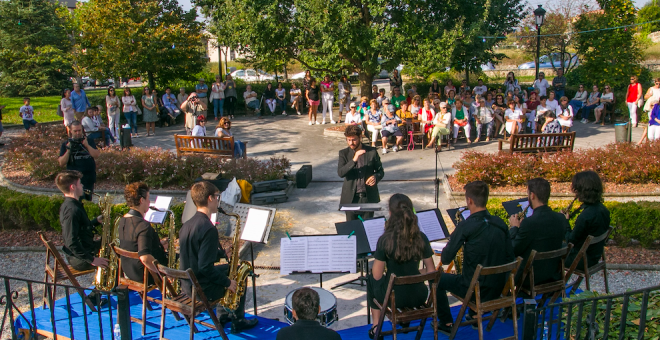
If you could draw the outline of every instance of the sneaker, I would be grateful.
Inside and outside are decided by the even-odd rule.
[[[283,117],[284,116],[287,116],[287,113],[286,112],[282,112]]]
[[[297,111],[297,115],[301,115],[301,112],[299,111]]]
[[[321,124],[317,121],[315,121],[314,124],[318,125]]]
[[[336,121],[332,120],[331,119],[331,124],[337,124]]]
[[[397,146],[393,146],[392,149],[393,152],[397,152],[398,151],[398,147]]]
[[[295,104],[292,104],[291,107],[293,109],[295,109]]]
[[[387,153],[387,149],[385,147],[384,149],[383,147],[382,152],[383,155]]]
[[[314,124],[313,123],[312,121],[309,121],[309,124],[310,126]]]

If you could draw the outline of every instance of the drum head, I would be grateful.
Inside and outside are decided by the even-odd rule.
[[[336,297],[330,292],[322,288],[316,287],[307,287],[312,289],[318,293],[320,298],[320,303],[321,311],[326,311],[337,305],[336,304]],[[287,294],[285,301],[285,305],[292,309],[292,297],[297,289]]]

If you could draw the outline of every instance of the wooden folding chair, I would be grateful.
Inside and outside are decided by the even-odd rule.
[[[492,312],[487,328],[487,332],[491,330],[498,315],[500,310],[504,308],[511,308],[513,315],[513,324],[514,336],[505,338],[505,339],[518,340],[518,333],[516,303],[516,298],[514,282],[514,278],[522,260],[520,256],[515,261],[504,265],[489,267],[477,266],[465,297],[458,296],[452,293],[452,295],[463,303],[455,322],[453,324],[451,333],[448,339],[454,339],[459,327],[472,324],[477,323],[479,335],[479,340],[483,340],[483,334],[482,315],[488,312]],[[481,295],[479,281],[479,276],[495,275],[505,273],[509,273],[506,283],[502,291],[500,298],[484,302],[481,301]],[[461,323],[468,307],[476,312],[476,318]],[[471,301],[474,294],[474,302]]]
[[[122,257],[133,259],[140,261],[138,253],[125,250],[112,243],[110,245],[112,250],[117,256],[118,262],[117,279],[118,285],[125,285],[130,290],[137,292],[140,296],[142,300],[142,308],[141,319],[131,317],[131,320],[142,325],[141,334],[145,336],[146,328],[146,309],[152,310],[152,308],[148,301],[153,302],[158,304],[162,304],[162,301],[154,298],[148,297],[147,293],[152,290],[162,288],[162,283],[158,275],[152,275],[146,266],[144,266],[143,278],[142,282],[139,282],[132,280],[125,276],[122,270]],[[154,280],[154,284],[148,286],[148,281],[150,274]]]
[[[42,241],[47,248],[45,266],[45,275],[44,282],[47,283],[52,280],[53,285],[45,285],[43,295],[43,306],[45,307],[48,301],[54,302],[56,297],[56,291],[57,287],[55,284],[68,280],[76,289],[83,300],[93,312],[97,311],[95,305],[85,293],[84,289],[76,279],[77,277],[93,273],[97,270],[95,268],[83,271],[79,271],[68,265],[64,260],[62,256],[51,241],[47,238],[40,230],[38,233]],[[54,307],[49,304],[49,308]],[[52,267],[51,265],[52,258]]]
[[[422,124],[420,123],[413,123],[412,125],[412,129],[411,133],[409,133],[410,138],[412,138],[412,149],[414,149],[416,144],[420,144],[422,149],[425,149],[425,145],[424,140],[425,135],[422,128]]]
[[[375,298],[374,301],[381,311],[378,325],[375,332],[375,340],[382,336],[392,335],[395,340],[397,337],[397,332],[408,332],[412,330],[417,330],[416,340],[420,339],[428,317],[432,317],[434,339],[437,340],[437,322],[436,299],[436,290],[441,272],[436,271],[432,273],[401,277],[391,274],[384,300],[382,306]],[[429,297],[423,305],[410,308],[407,307],[401,308],[396,307],[395,294],[394,287],[423,283],[428,281],[431,288]],[[408,323],[415,320],[420,320],[420,325],[413,327],[407,327],[397,330],[396,325],[403,323]],[[382,327],[386,315],[391,322],[392,326],[392,330],[383,332]]]
[[[594,274],[600,271],[603,271],[604,282],[606,293],[609,293],[606,265],[606,258],[604,250],[601,256],[601,261],[590,267],[588,265],[588,260],[586,254],[589,247],[608,239],[614,228],[610,226],[606,232],[599,236],[595,237],[591,235],[587,237],[585,241],[570,267],[566,272],[566,280],[570,279],[571,275],[577,275],[578,279],[572,284],[571,294],[575,293],[575,292],[583,280],[585,280],[587,290],[591,290],[590,285],[590,277]],[[577,268],[581,260],[582,261],[584,270],[577,269]]]
[[[193,340],[197,330],[194,324],[198,323],[209,328],[216,329],[223,340],[229,340],[222,325],[216,315],[213,307],[217,305],[219,300],[211,302],[208,301],[191,268],[185,271],[169,268],[161,265],[154,261],[154,265],[158,270],[162,284],[161,292],[171,291],[171,298],[163,293],[160,331],[159,338],[164,339],[165,319],[165,313],[166,309],[170,309],[173,313],[181,313],[188,322],[190,328],[189,339]],[[176,294],[172,288],[171,282],[175,280],[189,280],[192,284],[192,297],[188,297],[185,293]],[[206,310],[214,324],[210,324],[200,320],[196,320],[195,317]]]
[[[549,304],[554,303],[561,293],[562,298],[565,298],[565,288],[566,282],[565,271],[565,267],[564,263],[574,244],[569,243],[568,246],[557,250],[544,252],[539,252],[532,250],[526,264],[519,282],[516,284],[516,297],[523,293],[535,298],[538,294],[543,294],[541,304],[544,305],[550,293],[552,293]],[[534,261],[552,260],[550,259],[556,259],[560,260],[559,271],[561,278],[560,280],[545,283],[537,285],[534,283],[535,279],[534,274]],[[529,285],[525,286],[525,281],[529,276]]]

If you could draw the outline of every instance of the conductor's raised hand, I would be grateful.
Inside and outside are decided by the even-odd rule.
[[[354,162],[357,162],[360,156],[364,155],[367,152],[363,149],[356,151],[354,156],[353,159]]]
[[[229,287],[227,288],[234,293],[236,293],[237,288],[237,284],[235,280],[230,280],[231,282]]]
[[[371,175],[373,176],[371,176],[366,180],[365,184],[369,186],[374,186],[376,184],[376,180],[375,176]]]
[[[96,267],[107,268],[109,261],[109,260],[102,258],[94,257],[94,258],[91,264]]]

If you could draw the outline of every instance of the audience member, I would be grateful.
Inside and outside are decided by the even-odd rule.
[[[341,122],[343,112],[348,110],[348,105],[351,100],[352,86],[346,75],[342,75],[339,83],[338,84],[339,108],[339,118],[337,122]]]
[[[81,121],[85,114],[87,108],[91,106],[91,105],[84,90],[81,89],[79,84],[75,83],[73,86],[74,91],[71,94],[71,99],[72,105],[75,111],[75,120]]]
[[[170,87],[165,88],[165,94],[163,94],[162,99],[163,106],[167,112],[167,115],[169,115],[171,121],[171,125],[176,123],[176,118],[182,113],[177,105],[178,103],[176,98],[172,92]],[[223,98],[219,105],[221,106],[224,99],[224,90],[222,93]],[[222,109],[220,109],[220,114],[222,117]],[[217,100],[219,99],[214,99],[214,104]],[[214,95],[217,96],[218,94]]]
[[[626,94],[626,102],[629,112],[630,116],[630,120],[633,127],[637,127],[638,124],[637,119],[637,111],[638,107],[642,107],[643,102],[642,95],[642,85],[638,81],[638,77],[634,75],[630,77],[630,84],[627,89]]]
[[[230,119],[234,119],[235,107],[237,100],[236,84],[233,80],[232,76],[229,74],[227,74],[225,84],[225,98],[228,115]]]
[[[410,106],[410,112],[414,115],[418,115],[421,109],[422,105],[421,97],[418,95],[417,95],[413,97]]]
[[[91,202],[94,189],[94,185],[96,181],[96,167],[95,160],[100,154],[93,140],[85,138],[82,125],[79,121],[76,120],[70,124],[70,138],[61,145],[58,162],[61,167],[66,167],[67,170],[73,170],[78,171],[82,174],[81,181],[84,190],[90,192],[84,194],[85,199]],[[83,195],[81,194],[76,199]]]
[[[539,105],[537,106],[536,113],[535,121],[536,123],[536,127],[535,131],[543,131],[543,126],[545,122],[546,117],[546,113],[550,112],[555,113],[555,110],[551,110],[547,105],[547,96],[541,96]]]
[[[389,81],[390,87],[393,91],[396,87],[397,88],[401,89],[403,85],[401,76],[400,75],[398,70],[394,68],[391,75]]]
[[[471,89],[469,85],[468,84],[467,80],[463,79],[461,83],[461,85],[458,91],[459,94],[471,94]]]
[[[474,142],[479,142],[482,130],[484,127],[486,130],[486,137],[485,141],[489,142],[493,131],[494,123],[494,114],[492,109],[486,105],[485,99],[480,98],[479,102],[479,106],[475,112],[475,121],[477,134]]]
[[[190,135],[193,129],[195,128],[198,116],[201,116],[201,112],[205,110],[206,108],[203,103],[200,102],[196,92],[192,92],[188,97],[181,105],[181,109],[185,114],[186,119],[185,126],[187,135]]]
[[[197,94],[199,101],[203,104],[204,110],[199,113],[206,118],[207,117],[208,97],[208,85],[205,84],[205,80],[204,78],[200,78],[198,83],[195,87],[195,91]]]
[[[487,87],[484,85],[483,80],[482,78],[478,79],[478,85],[473,88],[473,93],[476,97],[476,95],[485,96],[485,95],[487,91]]]
[[[310,84],[306,90],[306,98],[309,104],[309,125],[319,124],[317,117],[318,105],[319,107],[321,96],[321,91],[319,85],[317,85],[317,80],[313,78],[310,80]]]
[[[295,322],[293,325],[282,328],[277,332],[276,340],[306,340],[310,339],[321,340],[341,340],[341,336],[333,330],[320,325],[317,319],[317,315],[321,312],[320,298],[317,292],[310,288],[304,287],[295,291],[292,297],[292,311]]]
[[[71,91],[68,89],[64,89],[60,103],[60,109],[62,113],[63,119],[64,124],[67,130],[67,134],[69,131],[69,126],[74,119],[75,121],[75,111],[72,104],[70,97],[71,97]]]
[[[274,116],[274,112],[277,104],[276,97],[275,89],[273,88],[272,83],[269,82],[267,85],[263,95],[265,103],[271,112],[271,116]]]
[[[350,103],[349,107],[349,111],[346,113],[345,124],[346,125],[356,125],[362,128],[362,119],[360,113],[356,110],[357,106],[355,103]]]
[[[604,92],[601,96],[599,100],[600,101],[600,105],[594,109],[595,115],[595,119],[594,124],[601,123],[601,126],[604,126],[605,118],[603,115],[603,111],[610,108],[613,104],[614,99],[614,95],[612,91],[610,86],[606,84],[604,87]],[[602,116],[602,121],[601,119]]]
[[[177,94],[177,104],[180,110],[181,108],[181,104],[187,100],[188,96],[184,87],[182,87],[178,90],[180,90],[179,94]]]
[[[573,111],[572,107],[568,103],[568,98],[564,95],[560,100],[560,105],[557,109],[556,113],[560,124],[562,127],[562,132],[568,132],[573,124]]]
[[[143,115],[143,120],[146,124],[147,136],[155,135],[155,122],[159,120],[156,102],[156,99],[153,94],[153,91],[146,86],[143,91],[142,99]]]
[[[379,89],[377,85],[372,85],[372,99],[376,99],[380,96],[379,91]]]
[[[23,100],[24,105],[20,107],[19,111],[19,115],[22,119],[23,125],[26,131],[29,131],[32,126],[36,126],[38,124],[34,117],[34,108],[30,104],[30,98],[26,96]]]
[[[544,122],[541,129],[542,133],[547,133],[545,134],[554,133],[561,133],[562,131],[562,127],[558,120],[556,118],[556,113],[551,111],[548,111],[544,113],[545,117],[544,118]]]
[[[330,122],[332,124],[336,124],[333,118],[332,109],[334,98],[334,82],[330,78],[330,76],[326,75],[323,82],[321,82],[321,92],[323,108],[322,115],[322,124],[326,124],[326,112],[329,116]]]
[[[224,114],[224,107],[223,109],[225,95],[224,90],[225,92],[225,84],[221,80],[221,75],[215,75],[215,81],[212,85],[211,93],[210,95],[210,99],[212,102],[214,110],[214,119],[218,121],[218,114],[221,119]],[[164,103],[166,98],[163,98]]]
[[[291,108],[295,109],[297,114],[297,115],[301,115],[301,105],[302,93],[301,89],[299,89],[296,83],[292,83],[292,87],[289,92],[290,96],[290,98]]]
[[[546,106],[550,109],[554,111],[556,111],[559,106],[559,103],[557,99],[556,100],[556,95],[553,89],[548,92],[548,98],[546,102]]]
[[[120,98],[116,95],[114,87],[109,87],[108,92],[105,99],[106,105],[106,110],[108,118],[108,127],[110,131],[115,139],[119,138],[120,118],[120,104]]]
[[[564,73],[562,68],[558,68],[556,72],[557,72],[557,76],[554,77],[552,81],[552,85],[557,97],[559,98],[564,97],[565,93],[565,89],[567,82],[567,80],[563,74]]]
[[[504,90],[506,95],[510,92],[512,93],[516,88],[520,88],[518,81],[515,77],[515,75],[513,72],[509,72],[504,83]]]
[[[439,112],[435,114],[432,121],[433,125],[433,128],[431,132],[431,137],[429,143],[425,146],[428,148],[432,147],[438,140],[438,150],[441,151],[441,137],[450,135],[450,130],[451,114],[448,109],[448,104],[445,102],[441,102],[439,105]]]
[[[394,94],[391,100],[391,104],[393,104],[397,110],[398,109],[400,108],[400,103],[404,101],[406,101],[406,97],[401,93],[401,89],[398,87],[397,87],[393,89]]]
[[[192,131],[191,135],[194,136],[206,136],[206,129],[205,124],[206,120],[203,115],[198,115],[196,119],[196,124]]]
[[[95,114],[95,108],[91,107],[87,109],[86,116],[82,120],[82,124],[86,135],[88,139],[93,140],[104,137],[104,142],[106,147],[111,145],[111,140],[113,144],[115,140],[108,128],[103,128],[98,125],[98,123],[94,122],[93,118]]]
[[[535,133],[537,129],[536,123],[537,109],[540,103],[536,92],[532,91],[530,94],[529,100],[525,103],[527,110],[526,114],[528,127],[530,127],[533,133]]]
[[[386,94],[386,92],[384,88],[380,88],[382,89],[379,89],[379,95],[376,99],[379,106],[381,106],[383,105],[382,102],[384,99],[388,99],[387,98],[385,94]]]
[[[460,128],[463,128],[465,133],[467,143],[470,144],[472,143],[470,139],[470,133],[471,129],[469,119],[470,121],[470,117],[468,109],[463,106],[462,100],[458,99],[455,101],[455,105],[452,109],[453,127],[454,143],[456,143],[458,135]]]
[[[660,106],[657,99],[649,99],[653,104],[649,119],[648,132],[647,131],[649,141],[656,141],[660,139]]]
[[[371,146],[375,148],[377,139],[378,139],[378,135],[382,128],[381,121],[382,115],[382,111],[379,110],[379,106],[376,99],[372,99],[370,102],[370,106],[368,110],[368,117],[366,121],[367,127],[367,131],[371,132],[372,138],[372,142]]]
[[[283,86],[282,82],[278,82],[277,88],[275,89],[276,99],[277,104],[280,108],[282,111],[282,115],[286,116],[286,102],[287,104],[286,97],[286,91]]]
[[[381,123],[382,149],[383,147],[382,153],[387,154],[388,136],[396,136],[396,144],[392,147],[392,151],[397,152],[401,147],[403,135],[398,125],[402,122],[400,118],[394,113],[394,105],[392,105],[388,102],[384,101],[383,109],[383,113],[381,116]]]
[[[600,98],[601,94],[597,85],[593,85],[592,90],[589,95],[586,105],[583,109],[583,118],[585,123],[587,122],[590,117],[590,111],[593,110],[599,106]]]
[[[524,115],[520,109],[516,108],[516,104],[513,100],[508,103],[508,108],[505,112],[506,126],[505,124],[506,130],[510,135],[517,134],[522,128],[523,119]]]
[[[436,114],[435,109],[432,107],[429,99],[424,99],[423,104],[423,108],[419,112],[418,118],[421,122],[421,128],[426,135],[433,127],[433,119]]]
[[[539,78],[534,81],[533,86],[540,96],[545,96],[547,95],[547,91],[549,87],[550,86],[548,82],[545,78],[545,73],[543,72],[539,72],[538,76]]]
[[[122,99],[123,109],[124,116],[128,123],[130,127],[131,135],[132,138],[138,138],[137,117],[137,113],[138,109],[135,98],[132,94],[130,88],[125,87],[123,91]]]
[[[260,117],[261,117],[259,100],[257,98],[257,94],[254,90],[253,92],[251,85],[247,85],[246,90],[243,95],[245,103],[247,108],[253,110],[255,114],[257,114],[259,118]]]
[[[448,105],[452,106],[452,108],[455,104],[456,99],[457,97],[454,90],[450,90],[447,95],[447,101]]]
[[[234,137],[231,128],[231,121],[226,117],[222,117],[220,121],[216,127],[214,137]],[[246,144],[235,138],[234,139],[234,158],[246,158]]]
[[[586,116],[580,117],[581,109],[586,106],[588,94],[583,84],[580,84],[578,90],[575,95],[573,99],[569,101],[569,106],[570,104],[575,114],[575,120],[579,120],[583,123],[586,123],[587,117]]]
[[[498,135],[502,134],[505,126],[505,113],[508,107],[505,102],[503,94],[496,94],[495,101],[491,106],[493,110],[495,121],[495,130]]]
[[[429,96],[434,96],[432,95],[439,96],[440,96],[441,90],[438,80],[433,80],[431,87],[429,89]]]
[[[456,89],[451,79],[448,79],[444,88],[444,95],[448,97],[449,97],[450,90],[451,91],[453,91],[455,96],[456,90]]]

